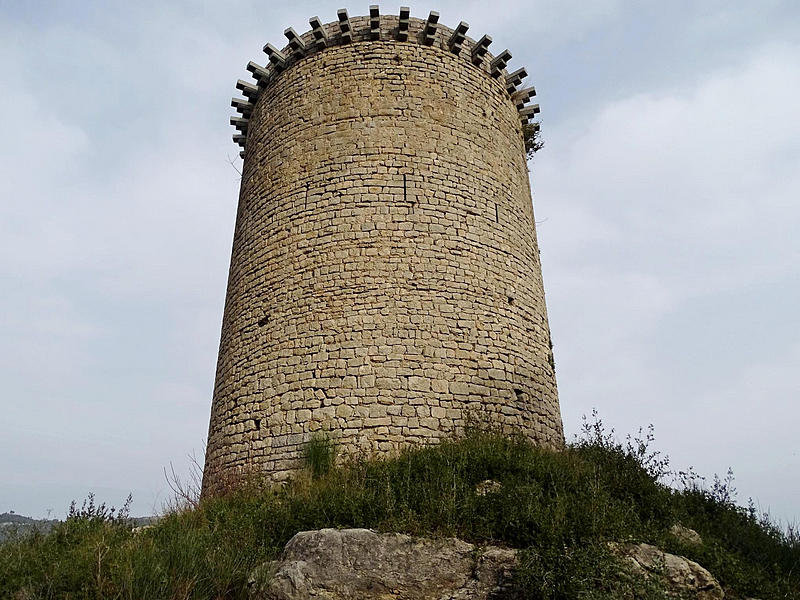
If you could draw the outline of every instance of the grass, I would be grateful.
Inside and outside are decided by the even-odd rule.
[[[607,540],[649,542],[698,561],[719,579],[729,598],[800,598],[800,541],[794,532],[780,530],[753,509],[732,504],[730,480],[706,491],[691,476],[680,491],[662,484],[669,462],[649,449],[650,435],[618,443],[597,419],[586,423],[582,438],[558,453],[536,448],[525,441],[479,432],[437,446],[407,451],[392,460],[355,462],[341,467],[333,467],[334,448],[327,439],[314,440],[305,453],[309,474],[277,490],[246,489],[165,515],[154,527],[135,534],[125,516],[90,504],[74,510],[48,535],[30,535],[0,546],[0,597],[79,599],[245,599],[248,574],[261,562],[275,558],[295,532],[326,527],[363,527],[421,535],[454,536],[480,544],[496,544],[524,550],[510,598],[664,598],[656,583],[638,580],[621,570],[606,548]],[[685,546],[667,532],[677,521],[700,532],[706,543],[700,547]],[[475,486],[488,479],[502,483],[497,492],[476,495]]]
[[[335,445],[329,437],[326,436],[314,435],[304,447],[303,458],[305,464],[313,479],[318,479],[323,476],[328,474],[334,466],[336,456],[335,451]]]

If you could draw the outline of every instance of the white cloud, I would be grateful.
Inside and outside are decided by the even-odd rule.
[[[529,36],[534,36],[550,44],[567,42],[583,36],[587,31],[602,25],[617,16],[622,5],[621,0],[565,0],[558,2],[543,0],[535,0],[528,2],[497,2],[490,4],[483,2],[467,2],[464,8],[481,16],[471,24],[490,30],[498,35],[505,31],[514,30]],[[445,23],[453,27],[458,21],[456,12],[453,24]],[[459,9],[453,7],[451,11]]]
[[[0,504],[16,499],[12,509],[41,513],[40,497],[54,498],[57,487],[82,496],[92,489],[136,490],[138,511],[146,512],[156,491],[164,487],[162,467],[173,460],[183,467],[185,454],[202,447],[205,438],[239,178],[225,159],[235,154],[225,116],[236,73],[225,60],[233,51],[197,26],[188,34],[180,23],[157,22],[121,35],[117,46],[106,46],[103,28],[74,31],[67,24],[19,31],[0,40],[5,92],[0,99],[0,223],[0,352],[4,389],[0,469],[4,474]],[[67,49],[51,63],[51,93],[42,94],[35,74],[42,49]],[[147,38],[158,38],[162,29],[177,35],[143,51]],[[71,498],[66,491],[59,504],[46,500],[62,514]],[[187,61],[188,53],[197,58],[201,68]],[[136,129],[144,115],[147,131]],[[13,483],[21,492],[7,490]]]
[[[790,326],[799,297],[797,267],[799,122],[793,100],[800,96],[798,48],[791,45],[747,46],[786,25],[723,5],[700,11],[713,21],[713,45],[696,45],[710,27],[693,11],[675,18],[616,0],[592,2],[458,3],[412,6],[415,17],[438,9],[446,26],[469,20],[472,34],[488,33],[514,53],[514,66],[527,64],[544,97],[546,147],[534,164],[537,211],[565,422],[574,432],[580,415],[595,406],[622,432],[652,421],[667,451],[680,456],[709,456],[709,471],[726,457],[750,488],[760,483],[771,498],[793,491],[775,472],[756,479],[756,465],[781,465],[797,474],[797,464],[774,459],[791,455],[788,423],[795,421],[797,331]],[[0,473],[20,485],[0,497],[19,511],[63,510],[70,499],[103,485],[119,501],[133,488],[144,513],[164,483],[160,468],[202,447],[206,432],[238,184],[225,156],[236,154],[226,122],[234,83],[267,40],[279,44],[285,26],[305,30],[310,15],[333,21],[339,4],[304,1],[278,7],[253,1],[239,5],[237,16],[220,3],[118,3],[102,11],[54,5],[15,19],[24,5],[0,15],[0,262],[0,361],[4,392]],[[680,70],[643,72],[634,58],[644,45],[652,57],[674,55]],[[743,431],[759,444],[762,454],[738,444]],[[687,48],[666,47],[659,39],[693,41]],[[587,101],[596,95],[607,100],[587,116]],[[772,402],[761,413],[752,408],[760,397]],[[699,60],[705,50],[722,60]],[[394,14],[401,3],[380,6]],[[705,452],[704,440],[720,452]]]
[[[707,73],[701,80],[654,93],[644,92],[599,108],[595,114],[548,131],[547,145],[534,164],[534,185],[545,273],[565,420],[574,430],[579,415],[596,406],[624,431],[652,422],[662,431],[661,442],[681,458],[696,456],[695,466],[715,467],[725,455],[746,482],[756,482],[760,461],[750,461],[751,447],[736,440],[772,442],[772,452],[788,457],[796,444],[784,426],[788,414],[795,420],[798,385],[796,350],[800,337],[797,316],[782,298],[800,296],[800,251],[795,236],[800,227],[800,206],[796,201],[800,180],[800,124],[795,105],[800,93],[800,46],[770,44],[755,51],[744,64]],[[794,507],[777,496],[769,501],[785,517]],[[762,352],[748,341],[765,337],[774,347]],[[775,329],[766,333],[756,329],[764,324]],[[778,313],[781,317],[764,319],[763,313]]]

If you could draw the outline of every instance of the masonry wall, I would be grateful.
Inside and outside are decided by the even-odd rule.
[[[468,419],[523,433],[542,446],[559,447],[563,437],[529,185],[519,115],[503,84],[482,68],[440,46],[385,40],[336,45],[304,58],[276,77],[259,98],[250,120],[222,332],[207,451],[203,493],[212,493],[254,471],[282,481],[298,466],[302,445],[316,432],[326,432],[343,452],[389,453],[406,444],[430,442],[462,430]]]

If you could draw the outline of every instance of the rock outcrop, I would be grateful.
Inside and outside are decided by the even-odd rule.
[[[281,560],[265,563],[251,574],[249,583],[251,600],[302,600],[310,598],[326,600],[486,600],[502,597],[502,592],[510,587],[512,572],[517,563],[517,550],[494,547],[479,547],[455,538],[431,539],[393,533],[379,534],[367,529],[324,529],[297,533],[287,544]],[[667,553],[650,544],[611,543],[607,546],[630,570],[640,576],[657,581],[670,597],[691,598],[698,600],[722,600],[725,596],[719,584],[707,570],[687,558]]]
[[[479,548],[469,543],[454,538],[442,539],[417,538],[400,534],[378,534],[367,529],[323,530],[297,533],[287,544],[282,560],[265,564],[252,574],[250,582],[251,598],[255,600],[298,600],[312,598],[331,600],[385,600],[390,598],[408,600],[481,600],[491,598],[508,582],[511,570],[516,562],[516,551],[492,547]]]
[[[614,553],[624,559],[634,571],[645,577],[657,577],[668,591],[683,597],[692,597],[698,600],[720,600],[724,598],[725,594],[717,581],[707,570],[697,563],[686,558],[665,552],[654,546],[647,544],[623,543],[610,543],[609,546]]]
[[[703,544],[703,541],[700,535],[694,530],[686,527],[680,524],[675,524],[669,530],[670,534],[685,544],[692,546],[698,546]]]

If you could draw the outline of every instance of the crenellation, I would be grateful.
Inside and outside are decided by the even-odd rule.
[[[267,43],[263,48],[263,52],[267,54],[270,63],[277,73],[279,73],[288,67],[288,55],[279,50],[273,45],[271,43]]]
[[[488,53],[488,48],[492,41],[491,36],[483,35],[472,47],[470,53],[472,63],[477,66],[483,65],[484,58]]]
[[[248,119],[244,118],[232,117],[230,119],[230,124],[236,128],[239,131],[246,135],[248,124]]]
[[[296,32],[293,28],[289,27],[284,32],[284,36],[288,39],[290,51],[292,56],[298,58],[303,57],[306,53],[307,49],[304,41]]]
[[[407,42],[409,37],[410,11],[410,7],[401,7],[400,10],[398,24],[397,40],[403,42]]]
[[[340,9],[337,14],[342,43],[348,43],[352,41],[352,28],[347,11],[346,9]]]
[[[265,68],[250,60],[245,68],[249,71],[260,87],[264,87],[268,84],[272,74]]]
[[[246,97],[252,101],[256,101],[259,91],[259,89],[251,84],[242,80],[238,80],[236,84],[236,88],[240,90]]]
[[[466,39],[466,33],[469,28],[469,24],[462,20],[452,33],[448,40],[447,44],[450,51],[457,55],[460,54]]]
[[[231,106],[236,109],[237,112],[245,117],[249,117],[253,110],[254,104],[247,100],[234,97],[231,101]]]
[[[511,54],[501,56],[499,61],[488,53],[487,48],[492,39],[487,36],[476,42],[463,35],[463,42],[458,43],[468,26],[462,21],[456,30],[451,30],[438,24],[438,13],[431,14],[426,21],[410,18],[410,12],[403,7],[400,17],[377,15],[377,20],[371,17],[356,17],[351,21],[344,9],[339,12],[340,22],[323,25],[316,16],[309,20],[312,30],[302,35],[287,33],[293,39],[287,47],[280,51],[283,59],[275,54],[272,60],[277,62],[278,68],[269,67],[266,71],[270,78],[273,74],[271,70],[278,71],[301,59],[309,52],[322,50],[332,43],[347,43],[351,41],[367,41],[373,38],[372,27],[377,21],[379,28],[379,39],[383,36],[394,36],[399,39],[405,38],[407,32],[415,31],[420,43],[446,48],[458,55],[464,46],[467,46],[477,68],[487,69],[492,76],[499,79],[503,76],[505,65]],[[263,72],[259,75],[255,75],[255,68],[249,65],[261,88],[268,86],[269,79],[263,79]],[[515,86],[520,84],[521,78],[516,78],[515,82],[508,85],[509,94],[513,93]],[[437,42],[436,32],[442,30],[442,39]],[[331,30],[339,25],[340,32]],[[264,47],[271,52],[277,49]],[[489,61],[488,67],[484,61],[487,57]]]
[[[522,67],[508,74],[505,79],[508,93],[511,94],[516,90],[516,88],[522,84],[522,80],[528,76],[527,71],[524,67]]]
[[[538,103],[530,106],[522,108],[518,111],[521,118],[527,122],[527,120],[540,113],[540,109]]]
[[[319,17],[315,16],[309,19],[309,23],[312,28],[312,32],[311,33],[314,39],[314,45],[316,50],[319,51],[323,50],[328,44],[328,34]]]
[[[439,13],[435,11],[431,11],[425,23],[422,34],[422,42],[427,46],[433,46],[438,28]]]
[[[530,86],[516,91],[511,94],[511,98],[518,110],[521,110],[525,105],[532,97],[536,96],[536,92],[534,87]]]
[[[491,76],[497,80],[503,73],[504,68],[505,69],[508,62],[512,57],[511,53],[506,49],[496,56],[490,61],[490,66]]]
[[[370,29],[370,40],[375,41],[380,40],[381,34],[381,25],[379,10],[379,5],[372,5],[369,7],[370,17],[369,25]]]

